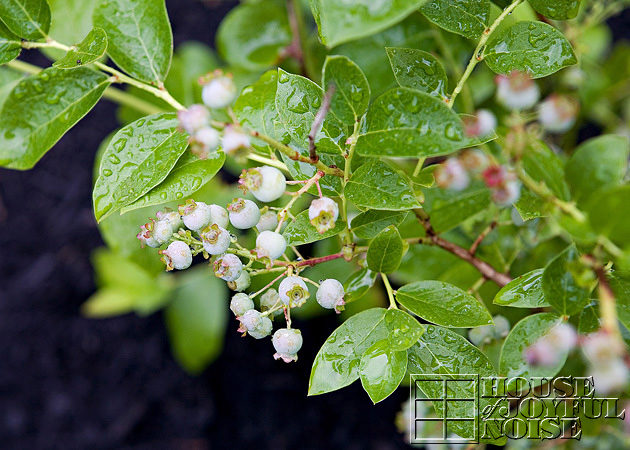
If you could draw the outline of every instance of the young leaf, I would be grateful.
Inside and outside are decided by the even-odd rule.
[[[571,45],[561,32],[546,23],[539,22],[521,21],[493,37],[484,51],[484,58],[489,67],[496,73],[507,74],[513,71],[527,72],[532,78],[538,78],[550,75],[567,66],[576,64],[577,60]]]
[[[328,56],[325,61],[323,69],[322,84],[324,90],[327,90],[329,85],[335,85],[335,90],[331,102],[331,111],[345,124],[349,125],[359,121],[367,110],[370,98],[370,87],[364,74],[358,66],[345,56]]]
[[[163,82],[168,72],[170,66],[173,48],[172,34],[164,0],[100,0],[93,13],[93,19],[94,25],[103,28],[107,34],[108,40],[108,54],[117,66],[132,76],[143,81],[159,84]]]
[[[558,20],[565,20],[574,18],[577,16],[580,6],[580,0],[555,0],[551,1],[547,0],[529,0],[529,4],[539,13],[548,18]]]
[[[294,246],[302,245],[322,240],[336,235],[345,229],[345,225],[342,220],[337,220],[333,228],[321,234],[316,229],[310,222],[307,209],[297,215],[293,221],[284,229],[283,234],[287,242],[287,245]]]
[[[368,394],[373,403],[375,404],[383,400],[393,393],[402,381],[405,375],[407,367],[407,351],[397,351],[390,348],[389,344],[386,340],[382,340],[375,343],[367,349],[361,358],[359,367],[361,383],[364,389]]]
[[[99,170],[99,176],[95,183],[93,194],[93,200],[95,216],[99,222],[112,213],[136,201],[164,180],[188,146],[188,135],[178,130],[178,121],[175,113],[160,113],[140,119],[126,126],[116,133],[104,153]]]
[[[545,299],[542,287],[542,276],[544,269],[537,269],[518,277],[503,287],[495,296],[493,303],[498,305],[522,308],[540,308],[550,306]]]
[[[14,34],[6,27],[2,21],[0,21],[0,65],[4,64],[18,57],[21,51],[21,41],[19,37]]]
[[[377,160],[372,160],[359,167],[351,176],[345,188],[346,198],[360,208],[366,208],[397,211],[406,210],[419,207],[420,205],[413,192],[406,177],[387,164]]]
[[[46,0],[0,0],[0,17],[2,22],[15,34],[24,39],[35,40],[41,39],[46,37],[49,31],[51,20],[50,8]]]
[[[21,80],[11,92],[3,105],[0,115],[0,166],[22,170],[29,169],[76,123],[92,109],[110,83],[109,78],[104,74],[85,68],[70,71],[48,68],[36,75]]]
[[[624,247],[630,244],[630,228],[627,223],[630,223],[630,186],[628,184],[600,190],[592,196],[587,204],[585,209],[588,214],[590,223],[595,231],[606,236],[619,245]],[[610,213],[614,211],[614,215]]]
[[[580,312],[589,300],[589,290],[579,285],[571,271],[571,266],[576,264],[579,259],[579,255],[574,245],[571,245],[551,261],[544,270],[542,277],[542,287],[545,298],[550,305],[560,313],[564,315],[572,315]]]
[[[396,309],[388,309],[385,316],[385,323],[388,329],[388,336],[387,340],[389,348],[395,351],[406,350],[416,344],[416,343],[425,330],[424,326],[419,323],[416,319],[406,312]]]
[[[391,48],[385,48],[396,80],[401,87],[406,87],[418,90],[438,97],[445,98],[445,92],[448,85],[448,81],[446,73],[441,63],[432,54],[418,49],[389,47]]]
[[[396,291],[396,298],[398,302],[420,317],[430,322],[450,328],[469,328],[484,325],[492,324],[492,317],[483,304],[472,295],[453,285],[444,282],[427,280],[415,282],[405,285]]]
[[[367,268],[362,268],[351,274],[343,283],[345,293],[344,298],[346,304],[357,300],[367,293],[368,290],[373,286],[377,276],[377,273],[372,271]]]
[[[388,273],[394,272],[398,267],[402,259],[404,247],[403,242],[397,228],[392,224],[379,233],[371,242],[366,256],[367,264],[370,270],[377,272]]]
[[[104,55],[107,48],[107,36],[104,30],[97,27],[92,30],[85,38],[82,42],[72,49],[61,59],[55,62],[52,66],[62,69],[73,69],[96,61]]]
[[[351,223],[351,227],[354,234],[361,239],[372,239],[385,228],[391,225],[400,225],[408,215],[407,211],[394,212],[390,211],[368,210],[356,216]]]
[[[427,0],[393,0],[386,3],[375,4],[365,0],[358,2],[341,2],[337,0],[310,0],[311,10],[316,21],[319,35],[321,42],[330,48],[349,41],[376,33],[389,27],[400,21],[423,4]]]
[[[431,0],[420,9],[420,12],[428,19],[442,28],[465,37],[473,39],[478,39],[486,29],[490,13],[490,0]]]

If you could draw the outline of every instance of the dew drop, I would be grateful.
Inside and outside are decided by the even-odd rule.
[[[104,169],[102,173],[103,173],[104,176],[110,176],[114,173],[109,169]]]
[[[278,81],[281,83],[286,83],[289,79],[289,75],[283,72],[282,72],[279,74]]]
[[[108,158],[111,163],[114,164],[118,164],[120,163],[120,159],[114,154],[110,154]]]
[[[181,192],[176,192],[175,196],[177,199],[181,199],[183,197],[183,193]]]

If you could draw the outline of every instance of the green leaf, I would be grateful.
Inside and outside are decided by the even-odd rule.
[[[13,89],[25,76],[21,73],[7,67],[0,67],[0,111],[4,103]]]
[[[630,279],[621,276],[615,273],[608,275],[608,280],[611,288],[615,296],[616,306],[618,317],[621,322],[625,327],[630,329]]]
[[[0,17],[9,30],[23,39],[38,40],[46,37],[50,28],[51,18],[50,8],[46,0],[0,0]]]
[[[125,213],[129,211],[148,206],[157,205],[172,201],[179,201],[191,196],[209,182],[218,172],[222,168],[225,161],[225,154],[221,152],[209,155],[207,159],[200,159],[195,156],[192,156],[186,163],[176,166],[163,181],[137,200],[121,209],[121,213]]]
[[[126,126],[116,133],[104,153],[99,170],[99,176],[95,183],[93,197],[95,217],[99,222],[112,213],[136,201],[165,179],[188,145],[188,135],[178,130],[178,121],[175,113],[160,113],[140,119]]]
[[[439,232],[447,231],[457,226],[466,220],[490,208],[492,204],[490,191],[484,186],[473,186],[463,191],[456,191],[437,188],[423,189],[422,191],[425,196],[425,202],[423,206],[430,215],[433,228]]]
[[[311,164],[293,160],[282,153],[281,155],[282,160],[287,167],[290,175],[294,180],[307,180],[313,177],[318,170],[315,166]],[[335,196],[340,196],[343,191],[341,177],[325,176],[318,181],[324,195]],[[346,160],[340,155],[319,154],[319,160],[328,166],[335,165],[341,168]],[[309,156],[308,150],[304,148],[293,146],[293,148],[303,156]],[[309,192],[316,194],[317,191],[313,188]]]
[[[356,236],[362,239],[372,239],[385,228],[391,225],[400,225],[408,215],[407,211],[394,212],[390,211],[368,210],[356,216],[351,222],[351,229]]]
[[[574,18],[577,16],[580,6],[580,0],[529,0],[530,5],[539,13],[548,18],[558,20],[565,20]]]
[[[104,29],[108,37],[108,54],[117,66],[132,76],[143,81],[159,84],[165,80],[171,61],[173,46],[172,34],[164,0],[100,0],[93,13],[93,24]]]
[[[539,365],[535,366],[530,365],[525,358],[525,350],[546,334],[555,326],[561,322],[561,318],[558,315],[550,313],[540,313],[526,317],[517,323],[512,329],[506,338],[502,347],[500,357],[500,374],[509,378],[516,377],[523,377],[527,378],[536,377],[552,377],[556,375],[565,363],[568,354],[568,350],[558,349],[558,363],[552,366]]]
[[[630,244],[630,228],[627,223],[630,223],[630,185],[624,185],[600,190],[592,196],[586,205],[585,210],[588,214],[589,220],[593,229],[597,232],[609,238],[615,243],[624,247]]]
[[[385,48],[396,80],[401,87],[406,87],[418,90],[437,97],[445,98],[448,81],[446,73],[441,63],[431,54],[422,50],[407,48],[393,48]]]
[[[48,0],[51,11],[51,22],[49,35],[59,42],[66,43],[73,43],[78,42],[82,39],[93,29],[92,22],[92,17],[95,6],[99,0]],[[42,51],[50,58],[54,60],[62,57],[66,52],[62,50],[53,48],[43,48]]]
[[[55,62],[52,66],[62,69],[73,69],[96,61],[104,55],[107,48],[107,36],[104,30],[100,28],[94,28],[76,48],[71,49],[63,58]]]
[[[411,188],[407,177],[384,162],[376,160],[372,160],[360,166],[351,176],[345,187],[345,194],[347,199],[360,208],[368,208],[382,210],[401,211],[421,207]]]
[[[0,65],[8,62],[18,57],[21,51],[21,41],[19,37],[14,34],[6,27],[2,21],[0,21]]]
[[[545,298],[550,305],[560,313],[564,315],[572,315],[580,312],[589,300],[589,290],[579,285],[571,271],[572,266],[576,265],[579,260],[579,255],[574,245],[571,245],[551,261],[545,268],[542,277],[542,287]]]
[[[217,278],[209,275],[206,268],[200,268],[182,274],[172,302],[166,309],[164,316],[173,352],[179,363],[189,372],[193,374],[198,374],[221,353],[228,319],[226,304],[228,293],[224,283]]]
[[[487,26],[490,13],[490,0],[433,0],[421,7],[420,11],[425,17],[442,28],[465,37],[473,39],[479,39]]]
[[[368,394],[373,403],[375,404],[383,400],[393,393],[402,381],[405,375],[407,367],[407,352],[392,350],[387,341],[383,340],[375,343],[366,350],[360,361],[360,377],[363,388]]]
[[[567,66],[577,64],[577,59],[569,42],[560,31],[545,23],[539,22],[521,21],[493,37],[484,51],[484,58],[489,67],[496,73],[507,74],[513,71],[526,72],[534,78],[544,77],[550,75]]]
[[[584,308],[580,315],[578,329],[578,333],[583,335],[591,333],[598,331],[601,327],[599,313],[596,302],[592,302]]]
[[[542,287],[542,276],[544,269],[536,269],[518,277],[503,287],[496,295],[493,302],[494,304],[519,308],[540,308],[550,306],[545,299]]]
[[[372,308],[354,315],[347,320],[331,334],[319,351],[314,361],[310,376],[308,395],[316,395],[330,392],[345,387],[359,378],[359,367],[361,357],[366,350],[376,342],[387,338],[388,330],[385,325],[384,318],[387,310],[383,308]]]
[[[366,118],[367,132],[359,136],[356,146],[356,152],[361,155],[376,157],[412,157],[416,158],[448,154],[471,145],[471,140],[465,136],[462,120],[443,101],[428,94],[413,89],[400,87],[388,91],[377,98],[371,106]]]
[[[606,135],[588,140],[577,148],[565,166],[566,179],[575,200],[586,202],[595,191],[617,185],[622,182],[627,171],[627,162],[630,155],[630,145],[627,137],[616,135]]]
[[[368,249],[366,257],[367,264],[370,269],[376,272],[389,273],[394,272],[398,267],[402,259],[404,249],[404,245],[398,230],[394,225],[390,225],[379,233],[371,242]]]
[[[253,71],[265,69],[280,62],[285,49],[291,42],[291,32],[284,2],[270,1],[256,3],[252,2],[239,5],[230,11],[221,23],[217,32],[216,46],[222,58],[231,65],[244,68]]]
[[[324,90],[327,90],[329,85],[335,85],[335,90],[331,102],[331,111],[345,124],[349,125],[359,121],[367,110],[370,99],[370,88],[367,80],[364,74],[356,64],[345,56],[328,56],[325,61],[323,69],[322,84]]]
[[[48,68],[33,76],[21,80],[10,93],[3,106],[0,115],[0,166],[22,170],[31,168],[71,127],[87,114],[100,98],[110,82],[106,75],[84,68],[73,71],[66,71],[53,68]]]
[[[168,75],[165,81],[165,86],[174,98],[184,105],[190,105],[201,102],[201,94],[203,87],[199,82],[199,78],[219,67],[219,62],[217,57],[212,49],[202,43],[194,41],[187,41],[177,47],[174,55]]]
[[[346,304],[357,300],[364,296],[371,287],[373,286],[377,276],[377,273],[372,271],[367,268],[362,268],[353,273],[347,278],[343,284],[345,293],[344,300]]]
[[[362,37],[368,36],[383,30],[402,20],[423,4],[427,0],[392,0],[385,3],[376,4],[370,0],[364,0],[351,2],[334,0],[310,0],[311,9],[317,24],[320,40],[329,48]]]
[[[345,225],[341,219],[337,220],[333,228],[321,234],[316,229],[310,222],[307,209],[297,215],[293,221],[287,225],[283,232],[283,234],[289,246],[298,246],[322,240],[336,235],[345,229]]]
[[[388,309],[385,316],[385,324],[388,330],[388,335],[387,342],[390,349],[395,351],[406,350],[413,346],[423,334],[425,330],[424,326],[419,323],[416,319],[406,312],[396,309]]]
[[[453,285],[440,281],[428,280],[411,283],[403,286],[395,292],[398,302],[420,317],[430,322],[450,328],[470,328],[478,326],[492,324],[492,317],[484,305],[472,295]]]

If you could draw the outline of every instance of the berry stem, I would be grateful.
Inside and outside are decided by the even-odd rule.
[[[387,292],[390,304],[389,309],[398,309],[395,299],[393,290],[386,274],[384,273],[380,273],[382,280]]]
[[[290,209],[299,198],[311,188],[324,174],[322,171],[317,171],[317,173],[305,183],[303,187],[298,190],[284,208],[278,213],[279,221],[275,231],[277,233],[279,232],[283,223],[286,219],[288,213]]]
[[[270,282],[262,288],[253,294],[248,295],[253,300],[256,296],[265,291],[272,286],[279,280],[287,275],[286,271],[285,271],[275,278]],[[251,272],[250,275],[251,277]]]

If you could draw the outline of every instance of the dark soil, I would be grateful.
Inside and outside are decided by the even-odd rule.
[[[298,364],[282,365],[270,357],[269,343],[239,338],[238,333],[228,332],[224,353],[201,377],[189,377],[173,360],[160,313],[144,319],[131,315],[105,320],[82,319],[78,308],[95,289],[89,258],[91,251],[102,244],[91,210],[91,173],[95,150],[103,138],[117,126],[114,116],[115,105],[103,101],[29,172],[0,170],[0,444],[4,448],[179,448],[190,449],[221,448],[379,448],[407,448],[392,422],[407,394],[402,390],[375,407],[357,384],[330,395],[306,398],[309,369],[321,339],[307,339]],[[193,0],[168,1],[176,44],[191,39],[212,43],[217,24],[233,3],[204,3]],[[336,325],[334,316],[298,324],[305,334],[325,338]],[[31,56],[31,61],[43,65],[47,61]],[[627,18],[616,27],[627,31]]]

